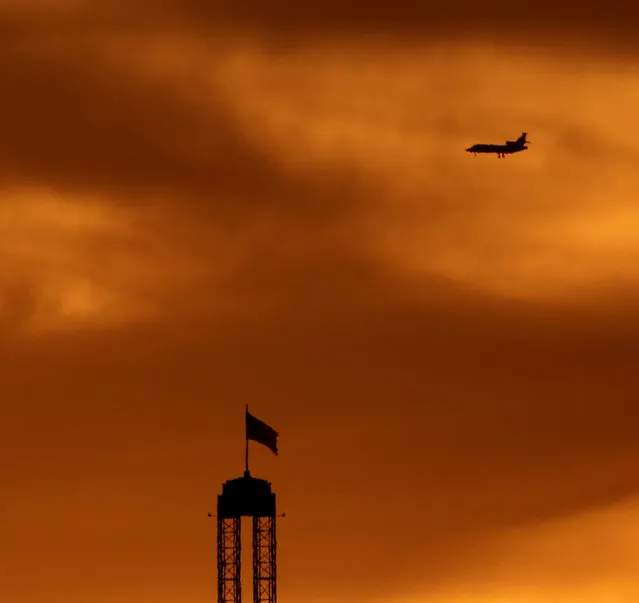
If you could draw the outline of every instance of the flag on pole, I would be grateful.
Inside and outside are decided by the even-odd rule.
[[[246,414],[246,439],[255,441],[262,444],[267,447],[276,455],[278,454],[277,442],[278,436],[278,432],[268,425],[250,414],[247,409]]]

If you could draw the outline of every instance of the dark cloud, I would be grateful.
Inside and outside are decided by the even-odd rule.
[[[258,216],[277,207],[298,219],[312,220],[317,225],[357,206],[361,178],[353,167],[333,165],[329,171],[293,175],[267,150],[250,137],[251,125],[240,122],[221,89],[216,93],[214,83],[204,91],[199,77],[156,78],[114,57],[111,49],[118,36],[86,40],[77,32],[65,41],[49,35],[34,39],[24,34],[3,41],[0,50],[0,74],[9,93],[0,100],[2,139],[0,181],[6,186],[22,185],[52,187],[58,191],[108,196],[110,201],[161,201],[177,195],[186,201],[198,200],[215,212],[215,220],[227,220],[230,229],[237,223],[238,212],[253,208]],[[349,197],[348,207],[336,195]],[[300,199],[304,199],[304,212],[299,212]],[[215,69],[215,56],[211,56],[210,68]],[[252,218],[245,213],[242,218],[245,224]]]
[[[214,194],[221,190],[229,194],[259,190],[265,179],[271,179],[276,169],[267,157],[252,148],[235,129],[226,109],[222,105],[199,102],[175,89],[170,82],[163,83],[110,62],[99,48],[71,44],[57,52],[54,44],[33,50],[26,39],[20,44],[5,44],[0,57],[0,74],[10,94],[4,96],[1,104],[3,140],[2,164],[3,180],[9,183],[43,183],[69,189],[134,191],[138,192],[175,190]]]
[[[240,122],[221,85],[207,81],[206,95],[199,78],[190,81],[188,73],[178,77],[155,77],[126,63],[124,55],[111,52],[120,34],[135,28],[141,15],[115,2],[100,7],[89,4],[65,14],[33,11],[5,17],[0,23],[8,31],[0,47],[0,76],[8,93],[0,102],[2,137],[0,180],[6,184],[42,184],[70,190],[115,192],[125,197],[176,193],[221,201],[251,198],[253,203],[273,203],[296,197],[315,198],[315,207],[332,206],[326,200],[337,191],[348,191],[353,198],[362,193],[355,170],[333,164],[330,172],[295,178],[250,136],[251,126]],[[253,23],[276,29],[289,23],[293,30],[303,32],[306,24],[334,24],[337,30],[354,28],[378,21],[381,28],[391,24],[381,6],[367,4],[367,11],[355,4],[297,5],[282,2],[268,9],[230,4],[212,5],[193,2],[173,7],[169,2],[149,10],[149,24],[162,22],[161,14],[174,15],[176,30],[188,40],[190,28],[209,21],[213,24],[228,20],[249,26]],[[418,16],[402,5],[393,8],[398,20],[413,26],[421,22],[422,10],[436,31],[446,31],[438,22],[456,24],[454,4],[447,3],[428,8],[417,8]],[[572,150],[582,142],[587,153],[606,151],[585,130],[564,132]],[[216,51],[225,46],[224,37],[211,41],[209,68],[216,69]],[[459,26],[472,21],[477,5],[471,4]],[[349,21],[347,17],[363,12],[369,19]],[[38,15],[52,17],[53,24],[46,20]],[[445,132],[456,127],[451,121]],[[168,32],[159,27],[157,35]]]
[[[390,6],[386,2],[355,0],[298,3],[291,0],[277,0],[267,5],[251,0],[210,2],[205,0],[145,0],[133,4],[119,0],[88,0],[74,3],[42,3],[26,9],[8,4],[0,12],[0,26],[4,25],[8,32],[23,28],[34,33],[55,30],[59,32],[95,31],[116,31],[133,33],[174,32],[223,39],[226,35],[257,36],[274,50],[286,48],[312,39],[337,37],[346,41],[353,36],[397,36],[435,42],[447,39],[488,42],[496,44],[544,46],[551,41],[555,51],[574,50],[585,53],[636,53],[635,30],[639,21],[639,11],[634,4],[617,0],[605,3],[597,1],[555,3],[550,0],[515,2],[500,0],[482,5],[468,0],[416,2],[401,0]]]
[[[229,2],[209,2],[197,0],[176,3],[164,2],[170,13],[201,26],[205,24],[215,27],[221,24],[264,34],[277,46],[277,38],[270,38],[269,33],[299,41],[307,37],[346,37],[360,34],[414,36],[435,41],[453,38],[478,38],[500,44],[538,44],[552,39],[559,47],[576,44],[585,52],[595,44],[602,51],[611,49],[635,51],[634,32],[639,19],[639,12],[635,5],[617,0],[607,4],[596,1],[555,3],[549,0],[520,2],[516,3],[505,0],[483,4],[465,0],[446,1],[438,0],[416,3],[409,0],[401,0],[390,5],[385,2],[356,0],[298,3],[291,0],[278,0],[267,5],[251,1]],[[149,8],[149,16],[152,20],[155,9]]]

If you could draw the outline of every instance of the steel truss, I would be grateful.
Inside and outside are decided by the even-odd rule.
[[[241,517],[226,518],[218,517],[218,553],[217,557],[218,563],[218,603],[241,603]]]
[[[276,603],[277,598],[276,585],[276,518],[272,516],[254,516],[253,521],[253,603]]]

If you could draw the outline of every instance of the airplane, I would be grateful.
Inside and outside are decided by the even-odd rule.
[[[527,145],[530,141],[526,140],[527,133],[523,132],[521,136],[516,141],[506,141],[505,145],[489,144],[476,144],[466,149],[467,152],[471,152],[476,156],[477,153],[496,153],[498,158],[505,158],[505,155],[527,150]]]

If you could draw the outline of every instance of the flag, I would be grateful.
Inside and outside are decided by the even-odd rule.
[[[278,433],[272,428],[246,411],[246,439],[255,441],[262,444],[270,449],[274,454],[278,455],[277,443]]]

